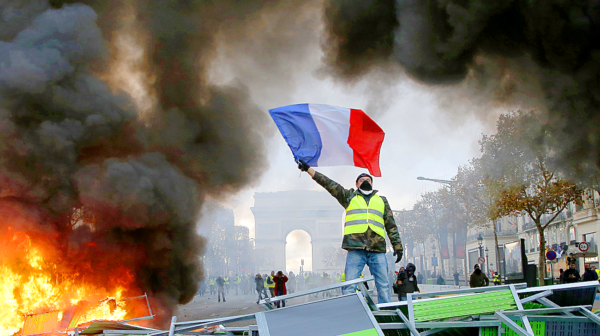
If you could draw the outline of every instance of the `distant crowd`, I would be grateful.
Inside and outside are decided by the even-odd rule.
[[[332,275],[326,273],[318,274],[311,272],[304,272],[300,275],[296,275],[290,271],[287,275],[281,271],[277,272],[273,271],[269,274],[255,274],[220,276],[210,276],[205,280],[200,283],[199,295],[204,296],[213,295],[217,295],[219,302],[226,302],[226,295],[248,295],[253,293],[257,293],[257,305],[263,299],[270,298],[300,291],[311,289],[345,281],[343,273],[336,273]],[[322,292],[323,297],[332,295],[328,292]],[[280,303],[285,307],[285,299]],[[278,308],[281,304],[277,302],[275,304]]]
[[[219,302],[226,302],[226,295],[250,295],[256,293],[257,297],[256,303],[259,304],[261,300],[325,286],[345,281],[345,273],[336,273],[331,275],[325,272],[319,274],[311,272],[303,272],[297,275],[290,271],[287,275],[281,271],[273,271],[269,274],[254,274],[222,276],[210,276],[200,283],[199,296],[217,295]],[[389,280],[400,301],[406,300],[408,293],[421,292],[418,285],[424,283],[424,277],[420,272],[416,272],[416,266],[410,263],[405,267],[401,267],[398,272],[390,272]],[[571,261],[567,270],[560,269],[559,283],[570,283],[582,281],[600,280],[600,270],[588,264],[585,265],[585,271],[582,276],[577,269],[575,263]],[[500,275],[496,272],[491,271],[492,282],[476,263],[469,279],[469,287],[480,287],[489,286],[491,281],[494,285],[501,285]],[[446,285],[445,281],[441,274],[432,273],[430,276],[436,279],[435,285]],[[455,269],[453,275],[455,286],[459,284],[459,273]],[[331,296],[333,291],[322,291],[321,297]],[[285,299],[275,303],[276,307],[285,306]],[[341,294],[341,288],[334,289]]]

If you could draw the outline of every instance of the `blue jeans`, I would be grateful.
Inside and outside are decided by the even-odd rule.
[[[264,299],[268,298],[268,296],[265,288],[264,288],[260,290],[258,289],[255,290],[258,292],[258,296],[257,303],[259,303],[259,301],[263,299],[262,295],[264,292]]]
[[[359,249],[361,250],[352,250],[348,251],[345,268],[345,278],[347,281],[357,279],[363,271],[365,264],[369,266],[369,270],[375,279],[375,283],[378,295],[378,303],[384,303],[391,302],[389,285],[387,276],[388,270],[388,266],[385,253],[370,252],[365,250]],[[357,284],[344,287],[343,294],[350,294],[356,292]]]
[[[275,303],[277,308],[280,308],[280,302],[282,305],[282,307],[285,307],[285,300],[280,300],[282,301],[278,301]],[[276,296],[282,296],[283,294],[283,290],[277,290],[276,292]]]

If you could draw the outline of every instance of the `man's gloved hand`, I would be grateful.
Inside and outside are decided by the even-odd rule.
[[[396,261],[394,262],[396,263],[400,262],[403,256],[403,250],[397,250],[392,254],[397,257]]]
[[[299,160],[298,163],[298,167],[301,171],[305,172],[311,167],[303,160]]]

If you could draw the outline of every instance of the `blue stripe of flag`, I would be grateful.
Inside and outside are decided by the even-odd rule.
[[[318,166],[318,160],[321,154],[322,147],[322,143],[320,135],[316,125],[310,113],[309,104],[296,104],[268,110],[290,148],[296,161],[300,159],[304,160],[310,166]]]

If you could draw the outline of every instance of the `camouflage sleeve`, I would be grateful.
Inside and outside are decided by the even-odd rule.
[[[344,189],[341,185],[334,181],[330,179],[326,176],[316,171],[313,179],[320,185],[328,191],[333,197],[337,199],[340,204],[344,207],[344,209],[348,207],[349,203],[349,196],[352,194],[353,190]]]
[[[382,197],[385,205],[384,218],[384,225],[391,243],[395,251],[398,250],[403,250],[402,244],[398,229],[395,222],[391,208],[386,198]]]

